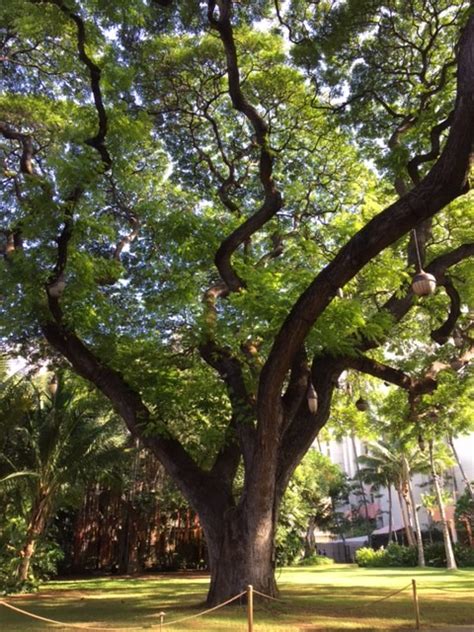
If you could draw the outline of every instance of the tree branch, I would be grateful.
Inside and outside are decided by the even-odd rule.
[[[442,284],[444,287],[450,299],[450,307],[448,316],[445,322],[438,328],[430,333],[431,337],[435,342],[441,345],[446,343],[453,331],[457,321],[461,313],[461,302],[459,294],[454,285],[449,277],[445,277]]]
[[[246,285],[232,267],[231,260],[232,254],[269,220],[275,215],[282,206],[282,198],[273,179],[273,158],[269,145],[268,126],[255,107],[249,103],[241,89],[240,74],[236,49],[230,17],[232,8],[232,0],[222,0],[218,3],[214,0],[208,0],[208,17],[210,25],[217,30],[223,44],[226,56],[229,93],[234,108],[244,114],[254,129],[256,142],[260,149],[259,168],[259,177],[264,190],[265,199],[260,209],[242,224],[222,242],[215,255],[215,263],[223,280],[227,285],[230,291],[237,291]],[[219,9],[219,16],[215,15],[217,4]]]
[[[21,173],[29,175],[34,175],[32,163],[34,153],[33,140],[32,136],[29,134],[24,134],[16,131],[7,124],[7,123],[0,121],[0,133],[6,138],[10,140],[15,140],[19,142],[22,148],[22,152],[20,160],[20,169]]]
[[[140,437],[141,441],[156,455],[176,482],[181,485],[181,489],[187,498],[202,503],[202,496],[205,492],[205,487],[212,477],[199,468],[179,442],[164,432],[159,436],[147,432],[146,426],[151,420],[151,414],[136,391],[130,387],[119,372],[106,366],[93,353],[75,334],[58,323],[47,322],[42,324],[42,331],[47,341],[70,362],[77,373],[95,385],[112,403],[118,414],[122,417],[133,436]]]
[[[77,31],[77,47],[79,59],[87,68],[89,73],[91,90],[93,95],[94,102],[98,117],[98,132],[93,136],[84,142],[97,150],[105,166],[105,170],[109,170],[112,165],[112,160],[105,144],[108,126],[107,114],[103,103],[103,99],[100,85],[101,75],[101,69],[88,55],[86,51],[86,35],[84,23],[80,16],[75,13],[60,0],[29,0],[35,4],[41,4],[47,2],[58,7],[60,11],[75,23]]]
[[[277,335],[260,378],[258,406],[258,416],[261,423],[260,432],[269,431],[268,424],[274,424],[281,414],[280,396],[282,385],[296,353],[300,348],[313,325],[335,296],[338,287],[342,287],[360,271],[370,260],[420,222],[433,216],[454,199],[468,191],[469,185],[468,179],[472,156],[474,135],[474,18],[471,16],[463,32],[458,60],[458,83],[456,104],[451,127],[442,155],[422,181],[404,196],[375,217],[350,239],[330,264],[323,269],[296,302]]]

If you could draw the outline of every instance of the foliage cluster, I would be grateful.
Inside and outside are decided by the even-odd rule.
[[[17,577],[19,556],[25,541],[27,532],[27,524],[24,517],[9,511],[0,519],[0,593],[7,594],[14,592],[31,592],[37,590],[40,583],[56,575],[58,566],[63,558],[63,552],[54,540],[51,532],[42,537],[37,544],[28,579],[20,584]]]
[[[330,526],[334,518],[332,498],[338,495],[344,486],[345,480],[342,470],[331,462],[329,458],[312,448],[306,455],[294,473],[283,498],[276,535],[276,546],[277,564],[282,565],[288,565],[293,563],[301,557],[306,546],[304,536],[311,521],[319,527]]]
[[[357,564],[361,567],[415,567],[417,564],[417,552],[416,547],[407,547],[393,543],[384,548],[376,550],[368,547],[360,548],[356,553],[355,557]],[[444,545],[441,541],[437,543],[429,544],[424,547],[427,566],[434,567],[446,567],[446,554]],[[458,567],[474,567],[474,548],[463,546],[459,544],[454,544],[454,553]]]
[[[313,566],[328,566],[334,564],[334,560],[326,556],[317,554],[313,554],[303,558],[297,562],[297,565],[306,567]]]
[[[357,550],[355,555],[355,559],[358,565],[362,567],[413,567],[417,565],[417,552],[416,547],[406,547],[393,543],[384,548],[376,550],[369,547],[364,547]]]

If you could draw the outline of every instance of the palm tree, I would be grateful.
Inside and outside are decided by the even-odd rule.
[[[100,416],[97,408],[69,388],[64,382],[60,381],[57,394],[45,397],[33,386],[20,385],[19,391],[29,394],[29,405],[23,408],[21,418],[12,423],[12,418],[4,405],[0,407],[0,425],[8,431],[0,449],[0,486],[17,485],[24,497],[28,499],[26,515],[26,533],[19,561],[17,575],[20,582],[26,581],[29,575],[31,563],[38,541],[45,533],[59,503],[78,494],[99,472],[101,476],[118,474],[124,455],[123,447],[125,440],[123,433],[118,433],[114,417]]]
[[[425,566],[424,552],[419,522],[413,495],[411,480],[412,471],[419,470],[420,464],[419,451],[412,448],[398,438],[389,441],[371,442],[369,446],[370,454],[359,456],[359,462],[364,466],[360,469],[362,480],[377,487],[386,487],[389,493],[389,541],[392,534],[392,486],[396,489],[398,496],[408,544],[418,548],[418,566]],[[414,536],[410,518],[410,509],[416,533],[416,540]]]
[[[450,534],[447,520],[444,499],[443,501],[442,487],[440,483],[440,477],[439,473],[440,469],[440,459],[436,459],[434,451],[434,442],[431,438],[429,442],[429,460],[434,490],[440,515],[443,538],[446,556],[447,568],[453,570],[457,568]]]
[[[393,500],[392,496],[393,480],[393,464],[385,458],[387,454],[387,446],[382,443],[374,443],[370,445],[371,454],[359,456],[357,460],[359,464],[364,466],[358,468],[360,478],[365,483],[372,486],[376,491],[382,488],[386,488],[388,493],[388,519],[389,525],[388,542],[392,541],[393,531]]]

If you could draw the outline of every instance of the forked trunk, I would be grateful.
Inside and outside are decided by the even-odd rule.
[[[274,597],[278,594],[275,578],[274,547],[275,519],[271,515],[249,516],[246,510],[241,508],[235,508],[226,512],[217,528],[205,529],[208,547],[211,576],[211,582],[207,600],[208,606],[215,606],[228,600],[246,590],[247,586],[251,584],[255,590]]]

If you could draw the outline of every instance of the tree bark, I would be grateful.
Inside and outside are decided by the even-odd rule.
[[[437,472],[433,452],[433,442],[430,441],[429,449],[430,457],[430,464],[433,481],[438,507],[440,513],[444,546],[446,555],[447,567],[448,569],[453,570],[457,569],[457,565],[455,560],[453,548],[446,515],[445,508],[442,496],[441,486],[439,480],[439,476]]]
[[[24,583],[28,578],[31,565],[31,561],[34,555],[39,537],[43,534],[50,514],[50,499],[48,494],[40,494],[34,502],[27,530],[25,541],[21,552],[21,556],[17,574],[19,582]]]
[[[208,546],[211,581],[207,602],[211,606],[217,605],[243,592],[250,583],[258,591],[274,597],[278,595],[275,578],[274,539],[276,524],[276,516],[268,513],[263,516],[255,506],[250,507],[246,505],[229,509],[223,514],[219,524],[203,525]]]

